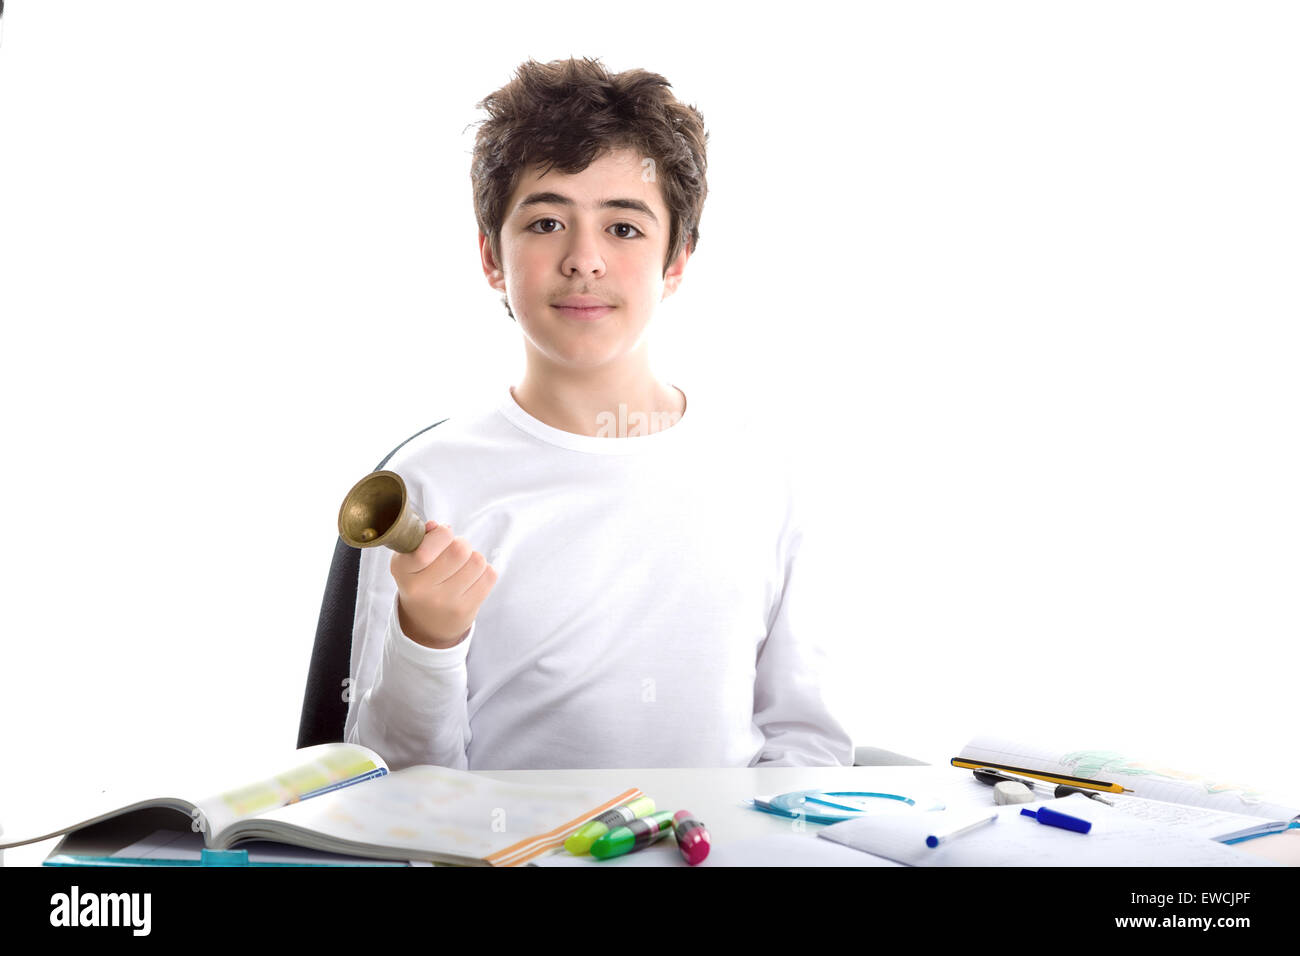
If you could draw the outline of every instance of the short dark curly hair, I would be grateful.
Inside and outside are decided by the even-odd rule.
[[[664,273],[686,244],[694,252],[699,242],[699,223],[707,190],[707,133],[701,111],[678,101],[664,76],[637,68],[612,75],[596,58],[568,59],[542,64],[531,59],[521,65],[510,82],[475,105],[490,115],[478,123],[471,173],[476,220],[497,262],[501,263],[500,236],[508,202],[524,171],[540,164],[543,175],[553,167],[574,175],[611,150],[626,147],[654,160],[654,175],[671,218]]]

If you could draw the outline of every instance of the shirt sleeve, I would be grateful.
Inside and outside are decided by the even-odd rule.
[[[389,552],[382,548],[363,549],[353,636],[351,686],[344,740],[366,746],[379,753],[393,770],[416,765],[432,765],[468,770],[467,751],[471,738],[467,707],[467,658],[476,626],[472,625],[466,638],[449,649],[430,648],[415,642],[403,633],[398,622],[396,585],[388,569]]]
[[[821,690],[821,675],[825,672],[826,656],[815,634],[810,633],[808,611],[810,562],[804,548],[804,532],[791,504],[782,546],[784,581],[767,638],[759,645],[754,692],[754,721],[766,739],[754,766],[852,766],[854,750],[851,739],[824,702]]]

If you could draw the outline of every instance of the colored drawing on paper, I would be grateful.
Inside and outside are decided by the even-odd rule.
[[[1070,769],[1070,775],[1091,779],[1105,775],[1149,776],[1153,775],[1164,776],[1156,771],[1137,762],[1131,761],[1124,755],[1114,751],[1096,750],[1084,750],[1065,754],[1061,759],[1061,763]]]
[[[1129,759],[1124,755],[1114,751],[1096,750],[1084,750],[1065,754],[1061,759],[1061,763],[1070,769],[1070,775],[1091,779],[1100,778],[1141,777],[1175,781],[1196,786],[1207,794],[1231,793],[1236,792],[1243,803],[1252,804],[1261,802],[1263,794],[1261,789],[1241,784],[1213,781],[1200,775]]]

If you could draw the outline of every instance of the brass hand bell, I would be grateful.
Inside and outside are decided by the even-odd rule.
[[[415,551],[424,538],[426,520],[410,505],[405,484],[400,475],[390,471],[376,471],[362,479],[349,491],[340,509],[338,523],[340,537],[349,546],[359,548],[386,546],[397,552],[406,553]]]

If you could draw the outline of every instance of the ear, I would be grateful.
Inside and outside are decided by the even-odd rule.
[[[688,242],[669,266],[664,276],[664,287],[661,301],[676,291],[682,280],[685,267],[691,253],[690,246]]]
[[[504,272],[501,266],[496,262],[492,252],[491,244],[486,235],[480,232],[478,238],[479,242],[481,263],[485,275],[491,287],[501,292],[505,292],[505,283]]]

